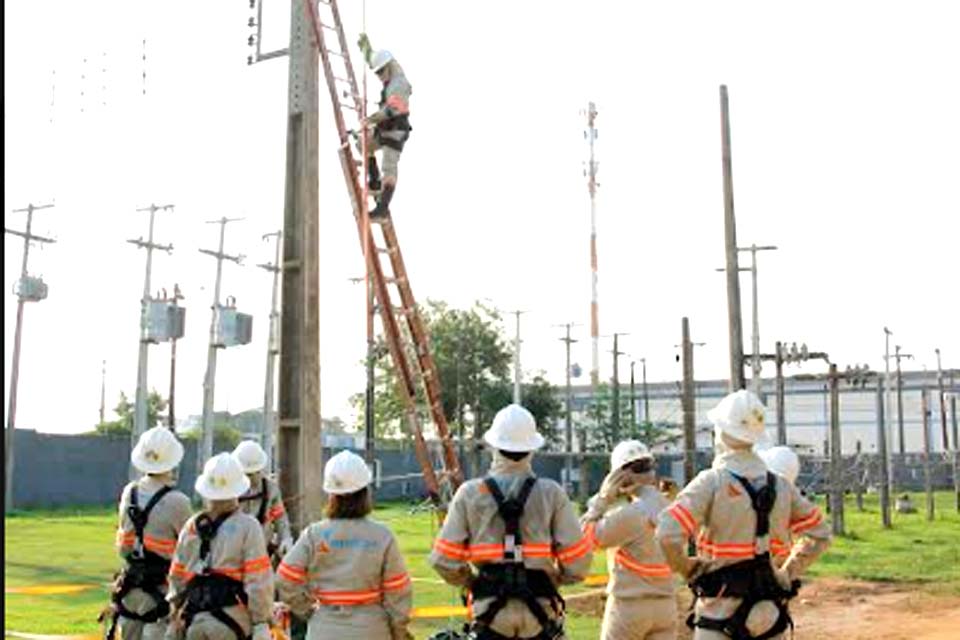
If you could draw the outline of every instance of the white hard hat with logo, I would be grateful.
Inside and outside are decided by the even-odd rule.
[[[365,461],[358,455],[348,450],[344,450],[331,457],[326,464],[324,470],[324,492],[340,495],[353,493],[362,489],[370,484],[372,480],[372,475]]]
[[[777,446],[757,452],[763,459],[770,471],[782,476],[794,485],[800,470],[800,463],[799,458],[793,450],[785,446]]]
[[[484,440],[495,449],[518,453],[534,451],[542,447],[545,443],[543,436],[537,432],[535,418],[528,410],[517,404],[511,404],[497,412],[490,428],[484,434]]]
[[[374,53],[371,62],[371,67],[374,72],[378,72],[390,62],[394,59],[391,53],[386,50],[379,50]]]
[[[196,480],[195,489],[202,497],[211,500],[229,500],[238,498],[249,489],[250,481],[236,457],[230,453],[223,452],[209,459],[206,463],[202,473]]]
[[[756,395],[750,391],[742,389],[725,396],[719,404],[708,412],[708,416],[717,431],[725,434],[735,439],[752,444],[758,441],[764,433],[765,425],[765,410],[764,406]]]
[[[131,454],[131,461],[134,467],[144,473],[155,474],[168,472],[178,466],[182,459],[184,452],[183,446],[168,428],[158,426],[148,430],[141,435]]]
[[[635,440],[628,440],[619,443],[615,446],[611,454],[611,470],[621,469],[625,465],[641,459],[648,459],[652,460],[654,456],[642,442]]]
[[[237,445],[233,452],[233,454],[240,463],[245,473],[249,474],[258,472],[264,469],[267,464],[267,456],[264,450],[257,442],[250,440],[244,440]]]

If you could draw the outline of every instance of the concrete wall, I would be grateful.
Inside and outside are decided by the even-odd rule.
[[[18,429],[15,434],[16,452],[14,485],[16,506],[20,508],[115,504],[127,479],[130,447],[130,439],[85,435],[53,435]],[[376,491],[378,500],[421,499],[426,497],[422,478],[418,477],[419,467],[412,449],[385,449],[377,451],[381,477],[385,478]],[[866,478],[866,485],[875,484],[878,470],[875,455],[866,454],[844,458],[844,482],[852,489]],[[896,480],[898,489],[923,490],[923,457],[914,453],[896,459]],[[821,492],[828,477],[823,458],[804,458],[799,485]],[[565,464],[564,454],[543,453],[534,457],[534,468],[539,476],[562,481]],[[184,462],[180,466],[178,483],[181,490],[191,496],[195,479],[196,442],[186,441]],[[932,472],[934,487],[942,489],[952,487],[952,464],[945,456],[936,453],[933,457]],[[658,459],[658,473],[682,481],[682,457],[678,454],[663,454]],[[597,490],[607,470],[608,458],[598,455],[590,457],[588,482],[590,494]],[[462,456],[462,466],[470,476],[482,473],[489,467],[489,457],[483,453],[478,466],[473,455]],[[707,468],[712,458],[710,451],[699,451],[697,463],[698,469]],[[574,480],[579,481],[578,461],[574,462]],[[328,449],[324,451],[326,459],[337,451]],[[225,446],[215,446],[214,451],[223,451]],[[415,477],[393,479],[388,478],[411,475]]]

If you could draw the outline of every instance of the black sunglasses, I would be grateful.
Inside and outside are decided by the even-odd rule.
[[[648,458],[643,458],[626,464],[622,468],[638,474],[647,473],[653,469],[653,461]]]

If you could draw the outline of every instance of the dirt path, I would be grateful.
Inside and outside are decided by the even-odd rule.
[[[818,579],[805,585],[799,598],[793,601],[791,612],[796,625],[794,636],[796,640],[933,640],[955,640],[960,637],[960,597],[931,595],[909,585],[866,582],[837,579]],[[603,606],[602,595],[592,598],[584,598],[571,603],[571,608],[583,613],[602,616]],[[678,597],[681,614],[679,638],[688,640],[692,637],[684,623],[689,602],[689,592],[682,592]]]

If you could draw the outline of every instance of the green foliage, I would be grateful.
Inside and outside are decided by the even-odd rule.
[[[455,433],[462,424],[466,434],[479,438],[496,412],[512,400],[512,352],[501,330],[501,318],[495,310],[478,303],[468,310],[453,309],[443,302],[429,300],[421,312],[430,337],[431,353],[438,370],[443,414]],[[405,434],[404,403],[398,388],[398,379],[393,360],[382,337],[376,347],[374,419],[377,438],[400,438]],[[561,405],[555,398],[553,388],[540,373],[524,386],[524,404],[535,416],[548,440],[556,440],[556,417],[560,414]],[[357,428],[363,429],[365,395],[361,392],[351,398],[352,404],[358,409]],[[430,421],[422,390],[418,387],[417,395],[421,424]]]
[[[100,435],[116,436],[123,435],[130,435],[133,431],[136,407],[134,403],[130,402],[125,393],[121,391],[119,401],[114,410],[118,418],[112,421],[106,421],[96,425],[95,432]],[[150,390],[147,399],[147,428],[151,428],[159,423],[160,417],[167,407],[167,401],[155,390]]]

